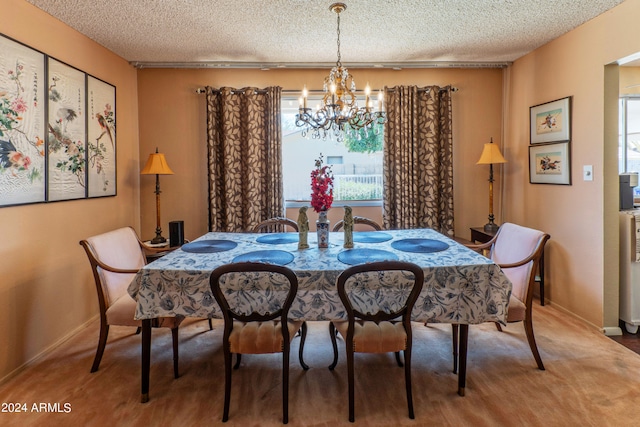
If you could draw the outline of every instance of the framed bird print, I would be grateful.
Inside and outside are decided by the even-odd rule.
[[[116,97],[115,87],[90,75],[87,80],[88,108],[87,170],[88,193],[89,197],[111,196],[116,195],[116,111],[115,105]]]
[[[48,147],[48,201],[76,199],[86,197],[86,91],[85,73],[79,70],[52,58],[48,58]]]
[[[534,144],[555,142],[570,141],[571,121],[571,97],[567,97],[550,102],[530,107],[530,143]]]
[[[0,34],[0,206],[7,206],[40,202],[45,201],[45,85],[45,55]]]

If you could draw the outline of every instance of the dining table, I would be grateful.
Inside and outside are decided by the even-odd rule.
[[[344,248],[344,232],[330,232],[328,248],[318,248],[315,233],[308,233],[308,249],[298,249],[299,233],[265,233],[209,232],[143,267],[135,276],[127,291],[137,302],[135,319],[142,321],[141,401],[146,403],[149,398],[149,379],[151,348],[151,323],[153,318],[180,316],[200,318],[222,318],[222,313],[212,294],[209,280],[212,270],[229,263],[243,261],[266,262],[284,265],[294,271],[298,279],[298,290],[289,314],[292,320],[321,321],[346,319],[346,313],[338,296],[335,284],[339,274],[351,265],[382,260],[397,260],[415,263],[424,270],[424,285],[410,317],[415,321],[425,323],[444,323],[460,325],[456,344],[459,354],[454,366],[458,373],[458,394],[464,395],[466,380],[466,357],[469,325],[490,322],[505,324],[512,285],[499,266],[489,259],[431,228],[353,232],[353,248]],[[269,296],[278,290],[278,282],[267,278],[237,299],[245,311],[269,303]],[[383,293],[365,289],[360,299],[366,305],[385,304]],[[381,282],[381,286],[393,287],[402,272],[385,272],[386,276],[373,277],[366,283]],[[242,282],[239,276],[229,279],[229,289],[234,290],[234,284]]]

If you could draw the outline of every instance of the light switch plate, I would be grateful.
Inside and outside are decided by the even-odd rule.
[[[593,181],[593,166],[591,165],[584,165],[583,168],[583,180],[586,181]]]

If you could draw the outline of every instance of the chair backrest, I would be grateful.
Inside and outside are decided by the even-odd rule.
[[[126,293],[128,287],[137,271],[145,265],[145,257],[135,232],[130,226],[91,237],[79,243],[84,247],[92,267],[101,305],[104,310],[112,303]],[[126,273],[107,271],[106,268],[128,271]]]
[[[266,220],[260,223],[253,228],[252,232],[279,232],[286,231],[286,226],[293,228],[294,231],[299,231],[297,222],[291,219],[283,217],[275,217]]]
[[[501,266],[511,264],[519,263],[528,259],[531,259],[521,266],[501,269],[513,284],[512,295],[529,305],[531,301],[530,288],[535,279],[535,275],[546,241],[551,237],[544,232],[510,223],[505,223],[500,226],[490,253],[490,257],[493,261]]]
[[[225,324],[231,324],[233,319],[245,322],[273,320],[279,318],[286,325],[289,310],[295,298],[298,286],[298,281],[294,272],[289,268],[275,264],[255,262],[237,262],[218,267],[210,275],[210,285],[212,293],[223,313]],[[265,287],[271,288],[269,300],[260,299],[261,293],[257,290]],[[256,298],[251,295],[255,289],[257,293]],[[221,280],[225,275],[229,275],[223,279],[224,285]],[[283,332],[288,328],[282,328]]]
[[[406,327],[409,326],[411,311],[422,289],[424,280],[424,273],[418,265],[409,262],[399,261],[379,261],[352,266],[341,273],[337,280],[337,288],[338,294],[347,312],[347,316],[351,325],[356,319],[375,322],[388,321],[402,317]],[[402,271],[412,273],[412,278],[407,274],[389,276],[385,274],[394,271]],[[365,293],[369,294],[369,298],[362,297]],[[365,300],[368,307],[361,306]],[[357,298],[351,298],[352,293]]]
[[[369,226],[375,230],[378,231],[382,230],[382,228],[379,224],[372,220],[368,218],[359,216],[354,216],[353,219],[354,224],[363,224]],[[333,227],[332,231],[336,232],[343,228],[344,224],[344,220],[340,220]]]

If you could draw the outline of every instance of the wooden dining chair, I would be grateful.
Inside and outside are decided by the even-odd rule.
[[[530,348],[539,369],[545,371],[536,343],[533,329],[532,316],[532,305],[534,289],[536,282],[536,274],[546,242],[551,238],[547,233],[511,223],[504,223],[493,238],[484,244],[466,246],[481,253],[488,250],[488,257],[500,266],[513,285],[508,307],[507,323],[523,322],[526,335]],[[454,367],[455,371],[457,351],[457,325],[453,324]],[[502,330],[500,324],[496,323],[498,330]]]
[[[98,345],[91,372],[98,370],[106,344],[110,325],[138,327],[136,333],[140,333],[141,321],[134,319],[136,307],[136,301],[127,293],[127,289],[136,274],[146,263],[145,253],[162,252],[167,248],[157,249],[145,245],[139,240],[135,231],[129,226],[84,239],[79,242],[85,248],[92,270],[97,292],[100,315],[100,332]],[[167,327],[172,331],[174,375],[176,379],[179,375],[178,364],[178,328],[184,317],[162,317],[153,320],[152,327]]]
[[[210,284],[211,290],[222,311],[224,319],[223,347],[225,366],[225,396],[222,422],[228,421],[231,389],[232,355],[255,354],[282,353],[282,383],[283,423],[288,424],[288,400],[290,343],[297,332],[301,329],[301,338],[299,350],[300,365],[307,371],[308,367],[303,360],[303,351],[307,330],[305,321],[292,321],[288,319],[288,313],[296,296],[298,281],[294,272],[286,267],[267,263],[242,262],[223,265],[215,269],[210,276]],[[230,289],[222,290],[221,277],[232,273],[243,274],[243,279],[233,283],[239,292],[249,292],[263,276],[272,281],[278,280],[278,291],[272,293],[266,307],[254,308],[248,313],[236,304],[233,295],[238,293]],[[234,280],[231,276],[224,279]],[[239,366],[239,357],[235,368]]]
[[[333,370],[337,364],[338,354],[336,331],[342,336],[345,342],[348,376],[349,421],[354,422],[355,418],[354,407],[354,353],[379,353],[394,352],[399,366],[403,366],[398,352],[403,351],[404,357],[405,382],[409,417],[414,420],[411,379],[411,351],[412,347],[411,312],[424,283],[424,273],[418,265],[401,261],[380,261],[353,266],[343,271],[337,278],[337,291],[346,311],[348,321],[330,321],[330,331],[334,353],[334,360],[328,369]],[[409,281],[406,276],[400,280],[393,279],[394,286],[379,286],[382,282],[384,274],[392,271],[402,271],[411,273],[414,277]],[[375,297],[365,299],[373,302],[374,306],[360,307],[357,301],[363,301],[362,294],[364,288]],[[392,294],[383,302],[376,299],[382,294]],[[380,302],[380,306],[375,306],[375,302]],[[378,311],[371,315],[372,310]]]
[[[353,216],[354,225],[359,224],[363,224],[369,226],[375,230],[378,231],[382,230],[382,228],[379,224],[372,220],[368,218],[359,216]],[[334,226],[332,230],[334,232],[340,231],[344,225],[344,220],[339,220]]]
[[[290,227],[297,232],[298,230],[298,226],[297,222],[291,219],[284,217],[275,217],[263,221],[254,227],[252,231],[256,233],[261,232],[281,232],[286,231],[286,227]]]

